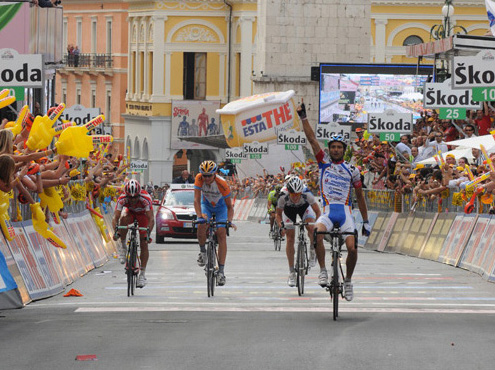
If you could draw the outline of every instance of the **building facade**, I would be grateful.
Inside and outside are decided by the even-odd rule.
[[[268,91],[295,90],[298,97],[304,97],[310,109],[310,118],[316,122],[318,107],[318,83],[310,80],[310,68],[322,62],[372,63],[414,63],[418,61],[404,57],[407,44],[430,41],[430,28],[445,21],[442,12],[443,0],[418,0],[413,2],[402,0],[306,0],[192,0],[172,1],[166,0],[144,1],[140,0],[85,2],[85,7],[76,1],[64,0],[64,9],[67,14],[67,44],[81,44],[84,52],[107,52],[108,36],[105,26],[112,19],[112,48],[114,67],[111,75],[105,70],[85,70],[81,67],[65,68],[58,82],[61,97],[66,90],[69,104],[78,101],[77,92],[81,91],[81,103],[90,106],[94,100],[104,113],[108,100],[115,104],[111,111],[113,134],[130,150],[131,158],[148,162],[148,171],[140,175],[140,180],[157,184],[170,182],[186,157],[188,168],[194,171],[203,159],[223,160],[223,150],[207,146],[198,146],[182,140],[180,133],[202,118],[183,113],[205,108],[209,102],[209,123],[216,109],[237,98]],[[449,18],[451,25],[463,26],[469,34],[484,35],[488,29],[485,5],[475,0],[455,1],[455,11]],[[91,34],[98,35],[95,49]],[[184,124],[174,122],[179,117],[184,119]],[[114,11],[104,12],[113,5]],[[205,137],[205,144],[212,143]],[[92,98],[95,89],[96,99]]]

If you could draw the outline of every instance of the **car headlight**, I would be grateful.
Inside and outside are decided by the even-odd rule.
[[[174,219],[174,213],[168,210],[161,210],[159,214],[160,214],[161,219],[165,220],[169,220]]]

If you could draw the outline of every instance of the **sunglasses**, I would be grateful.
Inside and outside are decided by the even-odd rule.
[[[209,178],[213,176],[212,174],[203,174],[202,176],[205,178]]]
[[[297,193],[288,193],[293,196],[298,196],[302,194],[303,193],[299,192]]]
[[[471,132],[475,130],[469,129],[465,129],[466,132]]]

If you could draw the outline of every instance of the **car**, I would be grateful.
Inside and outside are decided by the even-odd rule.
[[[165,194],[156,214],[155,231],[156,229],[156,243],[163,243],[166,238],[179,238],[196,239],[196,233],[193,227],[193,221],[197,218],[194,206],[194,184],[172,184]]]

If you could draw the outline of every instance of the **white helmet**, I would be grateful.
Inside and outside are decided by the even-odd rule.
[[[304,186],[302,180],[298,177],[293,177],[288,181],[287,186],[287,188],[290,193],[302,193],[304,188]]]

